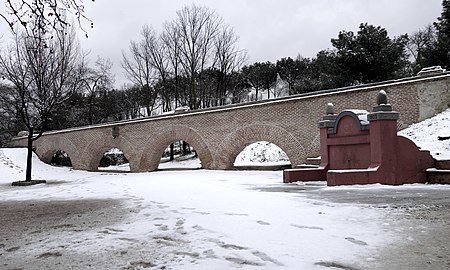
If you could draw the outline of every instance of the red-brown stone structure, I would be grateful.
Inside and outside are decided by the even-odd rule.
[[[397,122],[397,127],[401,129],[430,117],[445,110],[450,102],[450,72],[424,77],[420,76],[367,85],[328,90],[256,102],[231,105],[213,108],[97,125],[45,132],[42,137],[34,142],[35,151],[42,160],[49,163],[57,150],[63,150],[70,158],[74,169],[96,171],[103,154],[111,148],[120,148],[129,161],[131,172],[145,172],[157,169],[164,149],[171,143],[177,140],[184,140],[197,151],[203,169],[233,169],[236,156],[249,144],[259,141],[268,141],[280,147],[287,155],[293,168],[305,162],[306,158],[318,156],[320,138],[317,123],[322,117],[324,104],[332,102],[336,104],[336,112],[348,108],[372,109],[374,98],[380,90],[385,90],[401,117]],[[27,137],[18,137],[10,140],[9,147],[27,147]]]
[[[392,185],[397,185],[411,183],[423,183],[427,182],[426,170],[435,166],[435,162],[429,151],[421,150],[409,139],[397,135],[397,122],[400,113],[392,111],[392,106],[387,103],[387,97],[385,91],[380,91],[377,99],[378,103],[371,114],[365,110],[345,110],[338,115],[334,114],[332,103],[327,106],[327,113],[319,123],[320,133],[320,144],[321,164],[316,168],[285,169],[283,181],[287,183],[298,181],[315,181],[326,180],[329,186],[360,184],[372,184],[376,183]]]

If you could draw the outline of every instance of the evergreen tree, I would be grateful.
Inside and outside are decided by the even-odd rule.
[[[295,60],[289,57],[287,58],[283,58],[277,61],[276,64],[277,73],[279,74],[281,78],[287,82],[289,86],[289,90],[290,94],[295,94],[309,91],[313,90],[307,86],[302,83],[310,79],[311,71],[311,61],[309,58],[305,58],[298,56]]]
[[[332,45],[336,48],[337,60],[342,72],[348,75],[351,80],[355,83],[367,83],[397,78],[405,75],[405,69],[407,65],[405,46],[407,42],[407,35],[403,35],[397,38],[391,39],[385,29],[378,26],[369,25],[366,23],[360,25],[357,35],[350,31],[341,31],[336,39],[331,39]]]
[[[248,66],[244,66],[242,69],[242,73],[247,83],[251,85],[255,89],[256,95],[256,101],[258,99],[258,95],[260,90],[268,90],[275,83],[277,74],[276,68],[274,64],[268,61],[269,62],[257,62],[253,64]]]
[[[442,4],[443,8],[441,15],[438,19],[438,21],[434,23],[434,25],[437,31],[437,43],[436,48],[435,55],[438,59],[440,65],[446,68],[450,68],[450,0],[443,0]]]

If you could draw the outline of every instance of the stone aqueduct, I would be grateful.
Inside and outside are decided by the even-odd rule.
[[[157,169],[163,150],[175,140],[185,140],[197,151],[203,168],[210,169],[232,169],[235,158],[247,145],[257,141],[268,141],[274,143],[286,152],[293,166],[301,164],[307,157],[317,155],[319,150],[318,140],[319,136],[318,122],[323,115],[327,103],[333,102],[336,111],[353,108],[372,110],[377,94],[380,90],[385,90],[394,109],[400,113],[399,129],[432,116],[450,107],[450,72],[426,77],[416,77],[368,85],[338,89],[251,103],[234,105],[161,116],[48,132],[35,142],[36,152],[43,161],[49,162],[56,150],[64,150],[70,157],[74,169],[89,170],[96,171],[102,155],[111,148],[118,148],[122,150],[130,162],[131,172],[151,171]],[[12,139],[9,146],[26,146],[26,137]],[[119,130],[118,136],[113,137],[112,129]]]

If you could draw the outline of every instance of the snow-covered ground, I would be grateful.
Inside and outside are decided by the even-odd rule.
[[[259,141],[245,147],[243,151],[237,155],[234,166],[272,166],[289,165],[290,163],[289,159],[287,155],[281,148],[274,144],[266,141]]]
[[[127,211],[126,217],[118,223],[105,227],[85,227],[69,222],[59,226],[67,226],[65,231],[50,230],[45,236],[41,236],[42,227],[26,231],[21,240],[0,237],[0,256],[4,257],[0,263],[0,268],[6,263],[9,269],[17,268],[36,269],[49,266],[45,261],[64,264],[56,269],[84,269],[85,265],[74,265],[70,255],[89,258],[93,254],[103,254],[109,258],[90,261],[94,269],[141,269],[135,265],[150,265],[165,266],[169,269],[227,269],[235,267],[252,269],[259,265],[266,269],[325,269],[320,263],[334,262],[344,265],[360,266],[378,259],[372,253],[394,239],[385,229],[382,212],[361,205],[339,204],[309,198],[305,194],[284,192],[262,192],[261,188],[283,188],[281,172],[189,171],[176,171],[133,174],[97,173],[80,171],[46,165],[34,157],[33,179],[48,179],[48,184],[29,187],[11,187],[10,183],[23,177],[26,151],[22,149],[0,149],[0,204],[25,202],[32,205],[57,201],[71,201],[75,204],[90,200],[118,200]],[[311,183],[313,188],[325,189],[325,183]],[[101,266],[107,261],[111,265]]]
[[[443,112],[433,117],[413,125],[399,132],[399,134],[412,140],[422,149],[429,150],[433,157],[438,160],[450,160],[450,109],[448,109]]]
[[[398,231],[392,229],[385,206],[379,209],[368,204],[333,202],[320,197],[321,192],[338,192],[342,194],[356,194],[358,187],[327,188],[324,182],[314,182],[306,184],[282,184],[282,172],[222,171],[169,171],[128,174],[76,171],[69,168],[48,166],[34,156],[33,179],[47,179],[48,184],[25,187],[11,187],[11,182],[23,178],[26,151],[22,149],[0,149],[0,207],[4,204],[6,209],[23,205],[14,216],[4,215],[0,225],[0,268],[11,269],[195,269],[331,269],[382,269],[377,266],[384,263],[379,254],[386,247],[399,240]],[[83,212],[71,215],[71,208],[80,208],[94,201],[109,202],[99,210],[90,204]],[[439,188],[450,194],[450,186],[412,186],[422,192]],[[374,185],[359,188],[365,191],[385,193],[385,187]],[[48,205],[46,214],[36,213],[34,219],[28,220],[39,205]],[[389,192],[408,191],[409,187],[391,187]],[[18,220],[19,230],[7,220]],[[62,207],[66,201],[69,206],[66,213]],[[33,225],[35,219],[41,220]]]
[[[169,162],[169,158],[162,158],[160,163],[157,169],[200,169],[201,167],[201,163],[199,158],[195,158],[193,154],[189,154],[185,156],[183,156],[175,157],[175,160]]]

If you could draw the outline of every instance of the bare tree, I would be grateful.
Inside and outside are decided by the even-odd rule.
[[[95,63],[95,68],[84,67],[82,71],[82,77],[80,85],[80,89],[87,98],[87,105],[88,113],[87,111],[88,124],[92,125],[95,123],[94,118],[95,113],[94,110],[95,104],[94,99],[98,96],[100,92],[104,91],[103,92],[113,88],[114,80],[114,76],[111,71],[113,65],[111,61],[107,59],[98,58]]]
[[[410,54],[414,59],[414,61],[418,61],[421,57],[421,53],[427,48],[434,46],[437,40],[437,34],[433,26],[433,25],[430,24],[426,26],[426,27],[415,32],[409,37],[409,40],[407,44],[407,49],[409,50]]]
[[[155,32],[145,25],[141,32],[143,38],[140,42],[132,41],[130,43],[130,57],[122,50],[122,66],[125,71],[128,78],[136,85],[140,87],[144,94],[145,105],[148,115],[151,115],[158,92],[155,90],[154,85],[159,77],[157,65],[161,63],[155,63],[154,55],[151,53],[160,49],[154,47],[157,46],[156,41],[157,38]]]
[[[71,26],[67,13],[72,14],[76,19],[81,29],[87,34],[82,25],[85,22],[89,23],[92,28],[94,24],[89,20],[85,14],[85,7],[82,0],[5,0],[5,10],[0,12],[0,16],[8,25],[13,32],[17,32],[20,27],[24,30],[28,36],[36,37],[38,33],[48,33],[57,30],[65,29]],[[40,36],[42,39],[48,36]]]
[[[39,138],[45,130],[54,110],[70,97],[77,87],[79,82],[80,55],[74,31],[68,33],[63,29],[50,33],[55,37],[51,39],[42,38],[47,34],[38,31],[38,36],[34,37],[24,34],[16,33],[14,42],[4,51],[0,55],[0,75],[12,86],[10,91],[2,92],[0,96],[3,101],[13,107],[28,131],[28,153],[27,160],[26,181],[31,182],[31,161],[33,142]]]
[[[438,34],[432,24],[426,26],[426,27],[415,32],[410,35],[408,42],[406,46],[413,63],[413,73],[419,72],[421,68],[434,65],[435,63],[436,55],[435,57],[437,47],[438,39]]]
[[[214,63],[213,67],[219,71],[219,76],[217,79],[216,100],[221,99],[216,105],[224,105],[224,99],[227,93],[229,85],[231,75],[239,70],[245,62],[247,58],[247,54],[245,50],[240,50],[237,45],[238,37],[234,32],[232,28],[228,26],[222,26],[221,30],[215,39],[214,46],[215,53],[214,57]]]
[[[164,25],[164,29],[163,33],[161,37],[165,47],[166,57],[169,62],[169,74],[173,77],[174,81],[173,89],[174,93],[175,103],[175,108],[178,107],[178,104],[183,105],[187,104],[180,104],[180,78],[181,54],[180,49],[181,39],[180,35],[179,30],[173,22],[166,22]]]
[[[168,78],[168,68],[169,62],[167,57],[166,48],[164,45],[164,42],[161,36],[159,36],[153,28],[146,25],[142,30],[143,41],[142,42],[145,52],[149,57],[151,66],[156,70],[158,78],[164,81]]]
[[[190,81],[190,91],[189,95],[191,108],[195,109],[199,108],[199,104],[197,93],[197,86],[198,80],[197,75],[203,72],[206,68],[212,62],[214,41],[219,31],[222,20],[215,12],[203,7],[193,5],[186,6],[177,12],[177,17],[173,22],[177,29],[180,39],[180,61],[186,75]]]
[[[168,50],[164,43],[162,35],[158,35],[153,28],[148,26],[143,26],[142,33],[143,39],[142,41],[145,53],[149,55],[150,63],[155,71],[156,76],[158,81],[158,85],[162,85],[164,88],[158,88],[156,84],[154,86],[156,94],[160,96],[160,100],[162,101],[162,106],[164,111],[171,110],[170,98],[171,94],[170,87],[168,87],[168,81],[170,73],[169,68],[170,62],[168,56]]]
[[[208,8],[193,5],[184,7],[178,11],[175,19],[164,24],[163,31],[160,36],[150,27],[144,26],[141,32],[142,38],[139,42],[131,41],[129,55],[123,54],[122,66],[129,78],[134,84],[147,89],[153,93],[152,98],[161,97],[164,109],[171,109],[173,102],[176,108],[179,105],[187,105],[192,109],[214,105],[223,104],[228,87],[230,74],[237,71],[246,59],[246,52],[238,49],[237,44],[238,38],[231,27],[224,26],[222,18]]]

